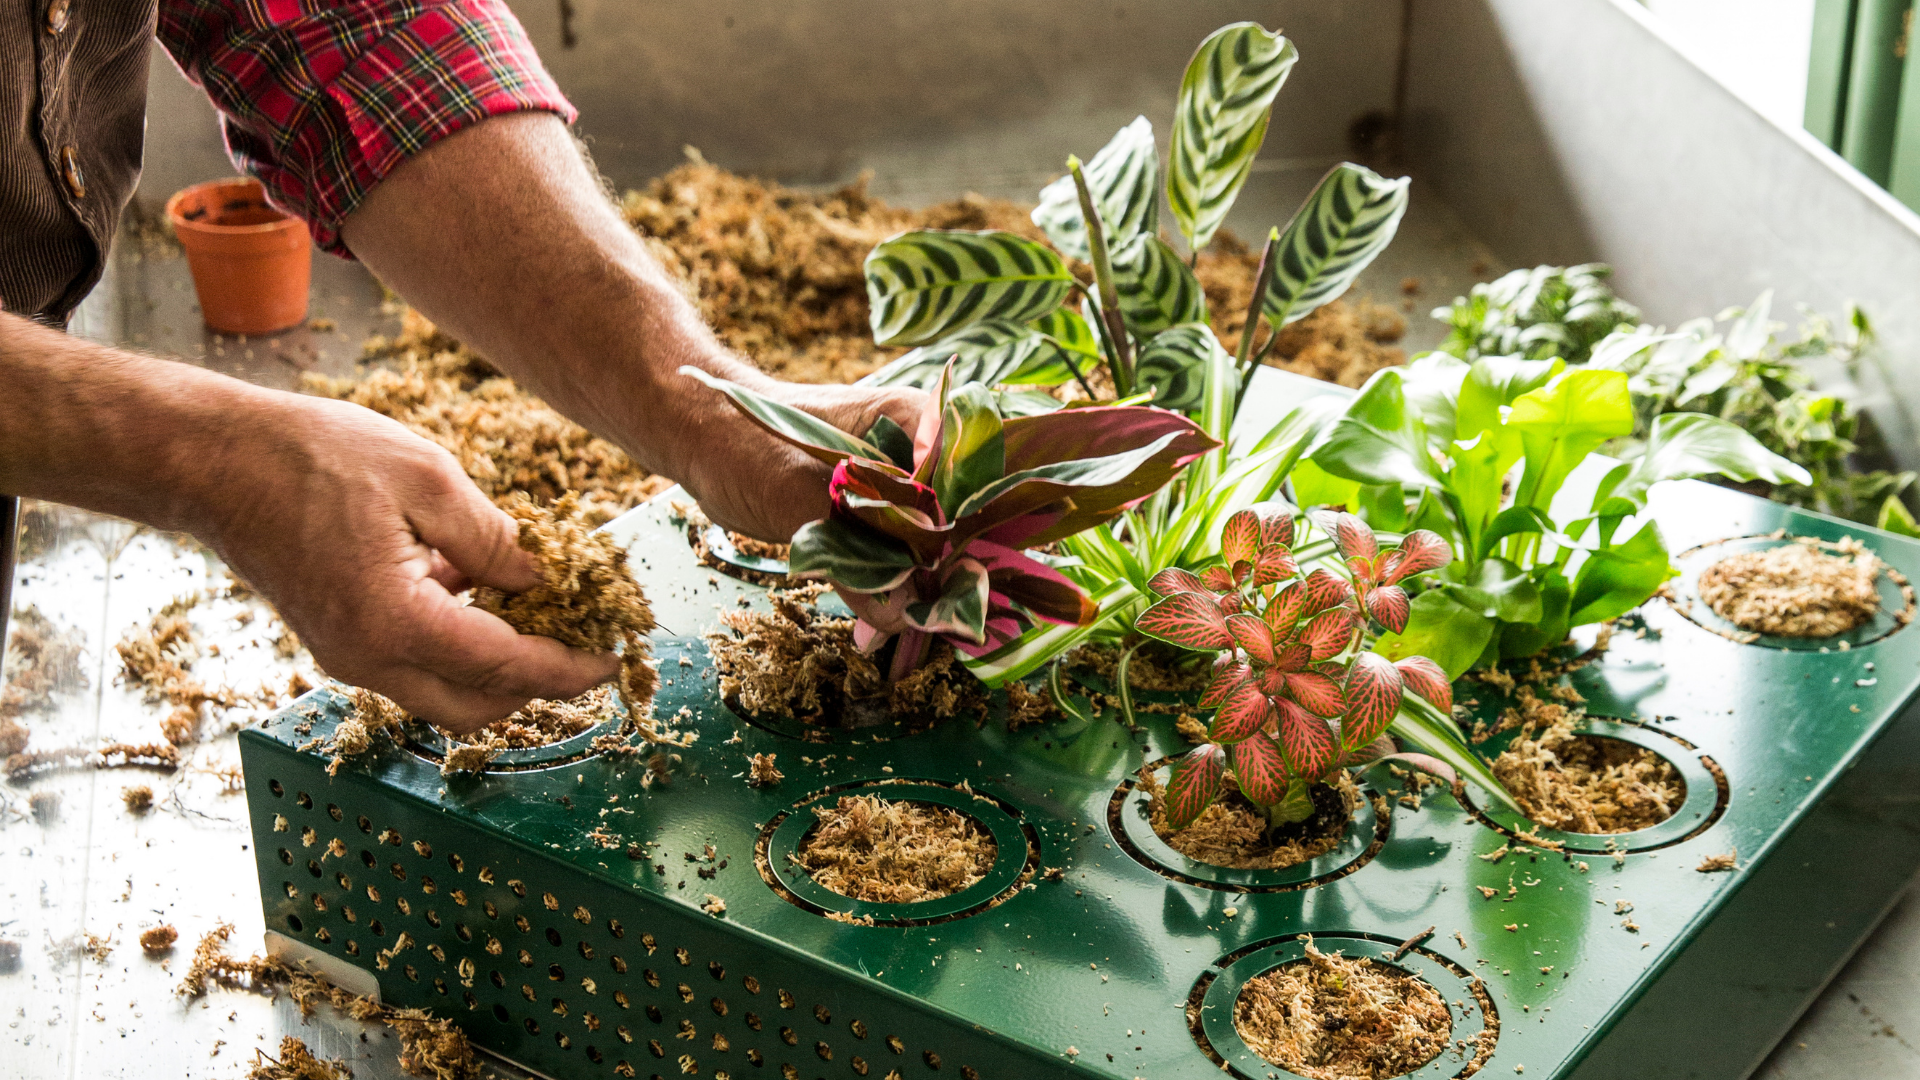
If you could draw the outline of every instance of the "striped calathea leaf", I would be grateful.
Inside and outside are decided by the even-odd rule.
[[[1275,250],[1270,282],[1262,303],[1262,314],[1276,330],[1303,317],[1346,291],[1364,268],[1391,242],[1406,207],[1410,179],[1388,180],[1362,166],[1344,162],[1328,172],[1288,224]]]
[[[859,381],[862,385],[905,386],[932,389],[950,360],[956,362],[953,379],[956,384],[976,382],[990,387],[1004,385],[1056,385],[1073,379],[1076,368],[1083,373],[1099,359],[1097,343],[1079,315],[1066,308],[1058,308],[1029,324],[994,318],[978,322],[911,351]]]
[[[1298,57],[1291,41],[1246,21],[1221,28],[1204,40],[1188,64],[1178,95],[1168,165],[1167,194],[1175,219],[1193,250],[1207,246],[1244,184],[1267,130],[1272,103]]]
[[[836,466],[829,485],[830,515],[805,525],[794,535],[789,564],[793,576],[830,582],[856,615],[855,642],[873,652],[896,640],[889,674],[897,681],[919,666],[936,639],[973,658],[997,649],[1038,622],[1084,625],[1098,613],[1093,599],[1060,572],[1025,552],[1109,521],[1159,489],[1188,464],[1219,444],[1178,413],[1149,407],[1093,406],[1008,418],[986,385],[954,382],[955,361],[937,382],[903,463],[866,440],[829,429],[810,416],[748,389],[690,368],[682,369],[726,393],[736,406],[771,433]]]
[[[1154,405],[1191,413],[1199,408],[1206,392],[1209,366],[1216,353],[1225,353],[1211,329],[1201,321],[1171,327],[1153,336],[1144,346],[1135,361],[1135,376],[1138,389],[1152,392]]]
[[[870,325],[876,343],[883,345],[922,345],[987,319],[1021,323],[1038,318],[1057,308],[1074,282],[1059,255],[1045,246],[1008,232],[980,231],[915,230],[897,235],[876,246],[866,259],[864,268],[870,311]]]
[[[1112,266],[1118,302],[1128,331],[1142,341],[1180,323],[1204,323],[1207,313],[1202,286],[1185,261],[1157,236],[1141,235],[1113,251]]]
[[[1504,789],[1451,725],[1452,690],[1439,666],[1422,657],[1407,657],[1396,664],[1364,648],[1368,588],[1386,588],[1445,563],[1428,540],[1412,534],[1387,547],[1353,515],[1317,516],[1313,522],[1361,577],[1362,590],[1323,567],[1304,575],[1291,550],[1296,525],[1290,514],[1237,511],[1220,527],[1220,561],[1200,569],[1167,568],[1148,582],[1157,599],[1134,622],[1139,632],[1184,650],[1217,652],[1212,677],[1198,704],[1215,709],[1206,743],[1173,768],[1180,785],[1179,815],[1169,785],[1168,822],[1191,821],[1233,783],[1248,800],[1266,809],[1270,823],[1281,824],[1314,812],[1303,786],[1327,781],[1338,769],[1359,767],[1390,756],[1453,778],[1464,775],[1507,799]],[[1419,701],[1407,723],[1434,757],[1399,755],[1385,734],[1408,714],[1410,699]],[[1210,751],[1222,751],[1231,771],[1217,781],[1210,776],[1222,757]]]
[[[1117,251],[1139,236],[1153,236],[1158,230],[1159,165],[1152,126],[1144,115],[1124,127],[1082,168],[1110,249]],[[1031,217],[1061,253],[1084,262],[1092,259],[1087,230],[1074,181],[1070,175],[1058,178],[1040,191],[1040,200]]]

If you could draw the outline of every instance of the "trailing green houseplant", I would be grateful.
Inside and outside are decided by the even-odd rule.
[[[1167,789],[1167,825],[1183,829],[1232,787],[1265,812],[1271,828],[1300,821],[1315,813],[1310,789],[1341,771],[1396,757],[1455,781],[1455,767],[1430,755],[1397,753],[1387,730],[1409,707],[1444,718],[1451,717],[1452,687],[1438,664],[1417,655],[1391,662],[1364,647],[1370,621],[1394,630],[1404,627],[1409,609],[1400,583],[1445,565],[1452,555],[1439,537],[1423,530],[1407,535],[1397,547],[1381,550],[1372,531],[1353,515],[1328,515],[1321,526],[1338,544],[1351,578],[1323,567],[1304,573],[1293,552],[1294,518],[1288,513],[1245,510],[1230,516],[1223,529],[1221,558],[1198,573],[1172,566],[1155,574],[1150,584],[1157,599],[1135,622],[1140,633],[1187,651],[1215,654],[1211,678],[1197,705],[1215,710],[1204,743],[1174,763]],[[1449,755],[1499,799],[1506,795],[1460,744]]]
[[[1373,647],[1390,658],[1428,655],[1455,678],[1474,664],[1531,655],[1562,641],[1571,628],[1618,617],[1651,597],[1673,572],[1658,528],[1650,519],[1632,527],[1653,483],[1712,474],[1743,481],[1807,483],[1808,474],[1726,420],[1698,413],[1671,413],[1655,418],[1638,458],[1613,465],[1594,455],[1604,443],[1632,433],[1634,417],[1626,374],[1589,367],[1568,369],[1563,361],[1484,356],[1471,363],[1432,353],[1406,368],[1378,372],[1316,442],[1293,478],[1302,503],[1341,502],[1359,509],[1377,529],[1433,529],[1451,546],[1455,559],[1413,599],[1406,628],[1380,636]],[[1587,462],[1591,494],[1578,487],[1556,506],[1570,477]]]

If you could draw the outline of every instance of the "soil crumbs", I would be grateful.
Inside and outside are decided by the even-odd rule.
[[[1581,713],[1561,704],[1541,701],[1531,687],[1521,686],[1515,695],[1522,733],[1492,762],[1491,769],[1535,824],[1562,831],[1585,834],[1618,834],[1646,828],[1669,818],[1685,800],[1685,785],[1674,766],[1652,750],[1614,739],[1576,734],[1573,725]]]
[[[1363,797],[1345,769],[1338,772],[1332,783],[1314,785],[1311,792],[1317,810],[1313,817],[1269,833],[1267,816],[1235,790],[1210,806],[1188,827],[1176,832],[1168,827],[1163,789],[1150,769],[1139,774],[1142,788],[1148,792],[1150,821],[1156,834],[1178,852],[1198,862],[1232,869],[1280,869],[1305,863],[1340,846]]]
[[[1882,607],[1876,581],[1882,569],[1879,561],[1859,540],[1848,537],[1832,545],[1835,553],[1824,552],[1820,543],[1807,537],[1762,551],[1736,553],[1706,568],[1699,580],[1699,594],[1715,613],[1748,632],[1799,638],[1822,638],[1844,633],[1867,623]]]
[[[353,1073],[344,1061],[318,1058],[301,1039],[291,1035],[283,1037],[277,1059],[267,1056],[264,1051],[256,1050],[256,1057],[247,1074],[247,1080],[351,1080]]]
[[[1394,966],[1367,958],[1356,959],[1320,952],[1308,938],[1305,957],[1249,980],[1236,998],[1234,1027],[1252,1050],[1265,1059],[1310,1080],[1380,1080],[1412,1072],[1446,1050],[1453,1025],[1449,1009],[1441,995],[1425,981]]]
[[[986,694],[955,660],[951,646],[936,641],[922,667],[890,687],[878,665],[853,643],[853,619],[820,614],[815,605],[828,586],[813,583],[796,588],[770,592],[773,612],[731,611],[721,613],[722,628],[704,635],[720,679],[721,696],[749,714],[797,719],[826,726],[866,713],[882,711],[894,717],[947,719],[962,710],[984,708]]]
[[[799,846],[795,862],[823,887],[857,900],[884,903],[907,903],[935,899],[962,891],[984,877],[997,858],[997,845],[980,822],[954,809],[907,801],[857,795],[840,797],[834,806],[813,808],[819,820]]]

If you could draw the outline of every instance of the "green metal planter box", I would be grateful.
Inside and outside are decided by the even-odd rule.
[[[1242,1045],[1230,1017],[1239,985],[1315,944],[1378,958],[1434,928],[1395,962],[1429,980],[1453,1007],[1453,1046],[1414,1076],[1742,1077],[1920,867],[1920,832],[1867,812],[1876,770],[1850,771],[1908,711],[1920,681],[1920,635],[1888,619],[1836,649],[1736,642],[1660,600],[1622,626],[1604,657],[1571,677],[1589,703],[1592,733],[1650,746],[1678,767],[1688,786],[1683,807],[1666,823],[1613,838],[1563,834],[1564,854],[1517,841],[1523,823],[1431,791],[1413,807],[1383,769],[1363,778],[1375,799],[1342,847],[1294,871],[1228,872],[1179,858],[1145,828],[1135,771],[1186,748],[1162,715],[1134,734],[1109,719],[1021,728],[957,720],[901,737],[822,735],[743,721],[720,701],[698,631],[760,590],[694,563],[680,526],[657,501],[612,523],[656,601],[663,686],[656,711],[701,735],[650,785],[646,758],[586,754],[593,734],[503,760],[481,777],[443,778],[431,742],[382,748],[326,775],[327,756],[296,747],[328,734],[347,702],[321,689],[241,737],[266,921],[296,953],[366,968],[386,1001],[451,1016],[482,1046],[547,1076],[1020,1080],[1044,1076],[1269,1078],[1283,1074]],[[958,807],[991,830],[999,858],[986,878],[954,897],[907,906],[858,903],[823,889],[787,866],[816,801],[859,789]],[[1920,574],[1920,545],[1691,481],[1656,489],[1653,511],[1690,574],[1726,547],[1764,543],[1775,530],[1830,539],[1857,535],[1902,574]],[[775,752],[786,779],[767,789],[744,782],[750,754]],[[1458,695],[1489,720],[1503,705],[1485,684],[1463,683]],[[1733,852],[1737,870],[1701,872],[1703,858]],[[1887,611],[1911,603],[1890,584]]]

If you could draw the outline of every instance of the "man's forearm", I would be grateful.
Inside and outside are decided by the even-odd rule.
[[[150,358],[80,340],[13,315],[0,317],[0,492],[66,503],[174,530],[202,530],[213,507],[241,496],[226,493],[231,479],[222,475],[224,459],[212,451],[222,444],[241,441],[245,428],[274,422],[279,394],[184,364]]]
[[[678,368],[689,363],[743,382],[766,381],[759,372],[731,357],[604,195],[560,120],[543,112],[494,118],[433,145],[389,175],[347,220],[343,232],[354,253],[421,312],[551,404],[595,431],[617,439],[649,469],[683,479],[684,456],[707,443],[702,431],[730,412],[716,395],[686,395]]]

